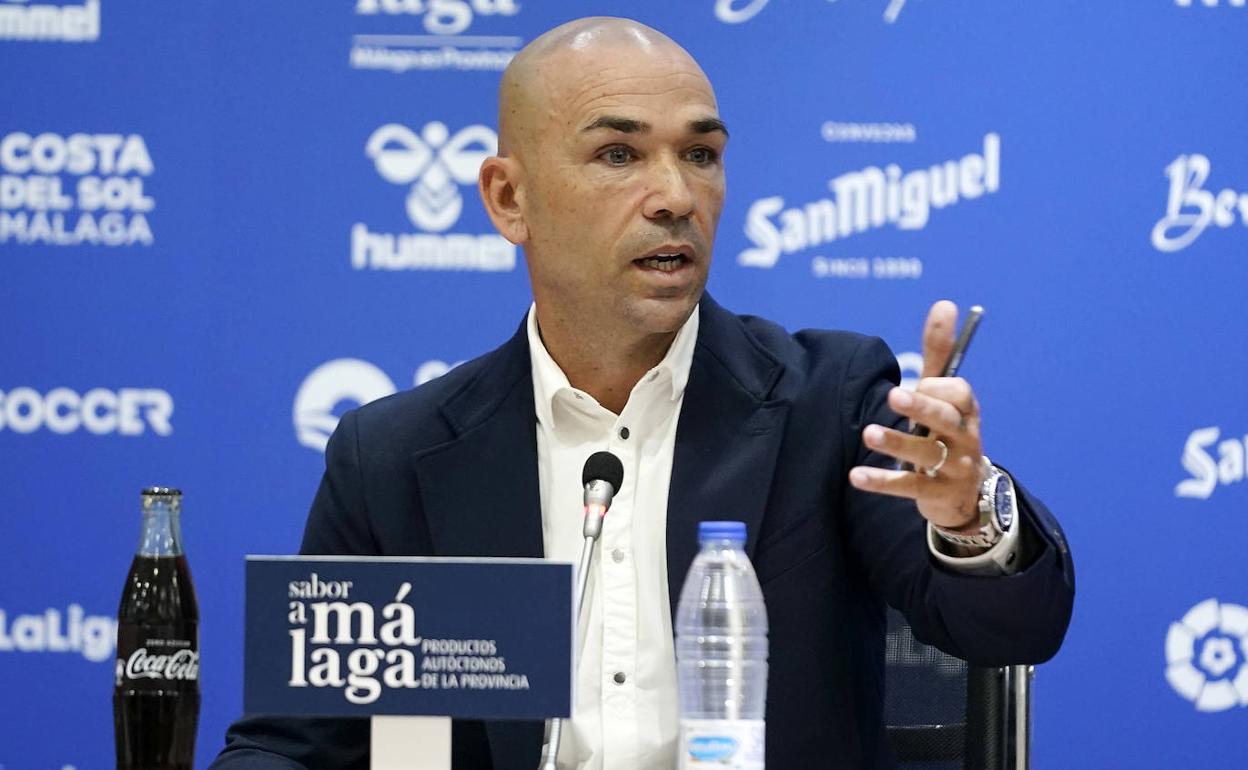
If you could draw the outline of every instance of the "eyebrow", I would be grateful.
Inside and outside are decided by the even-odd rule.
[[[652,128],[651,124],[639,120],[618,116],[604,115],[596,118],[582,129],[582,133],[603,129],[632,134],[649,132]],[[707,117],[690,121],[687,126],[692,133],[703,134],[719,132],[728,137],[728,131],[722,120],[712,117]]]

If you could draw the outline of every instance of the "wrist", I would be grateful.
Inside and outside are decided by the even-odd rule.
[[[980,552],[993,547],[1012,529],[1016,516],[1013,483],[1009,476],[992,465],[988,458],[983,457],[983,474],[976,507],[977,515],[969,522],[956,528],[933,525],[933,532],[947,543],[955,546],[975,549]]]

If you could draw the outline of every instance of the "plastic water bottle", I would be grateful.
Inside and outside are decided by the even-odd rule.
[[[768,624],[761,588],[744,548],[746,533],[744,522],[718,521],[699,524],[700,551],[693,562],[683,587],[677,611],[676,646],[681,720],[679,767],[683,770],[714,768],[718,770],[763,770],[764,764],[766,691],[768,666]]]

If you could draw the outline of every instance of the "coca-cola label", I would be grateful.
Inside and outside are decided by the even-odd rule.
[[[122,625],[118,631],[118,655],[116,663],[115,685],[129,689],[169,689],[175,687],[197,686],[199,675],[199,657],[197,631],[194,627],[138,627]]]

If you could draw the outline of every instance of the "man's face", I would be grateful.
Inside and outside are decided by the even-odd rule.
[[[663,49],[643,51],[630,47],[587,54],[575,51],[552,59],[541,74],[549,96],[531,146],[538,150],[524,159],[529,178],[522,205],[529,236],[525,246],[538,307],[571,320],[591,321],[623,335],[673,333],[686,320],[704,289],[725,188],[722,154],[728,137],[719,120],[714,94],[702,71],[681,51]]]

